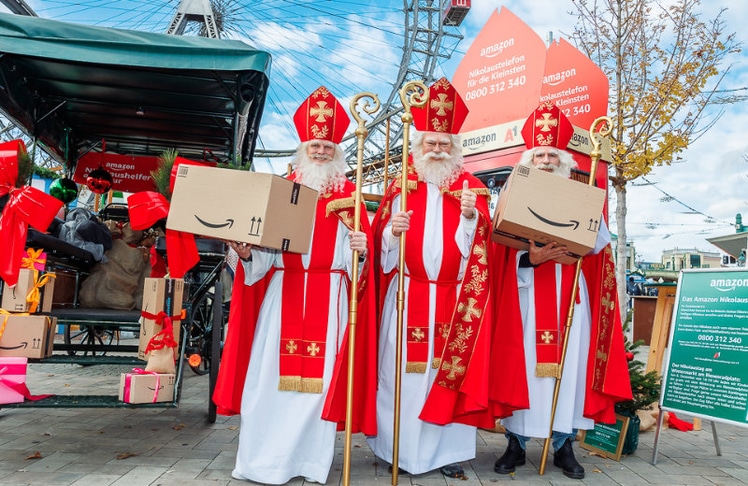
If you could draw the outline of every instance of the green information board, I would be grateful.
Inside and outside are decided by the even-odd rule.
[[[682,271],[679,280],[666,360],[664,365],[660,405],[664,410],[679,411],[695,416],[741,425],[748,425],[748,269],[700,269]]]
[[[604,456],[619,461],[621,456],[623,445],[627,434],[630,418],[616,414],[616,424],[606,424],[596,423],[593,429],[584,431],[580,446],[585,449],[596,452]]]

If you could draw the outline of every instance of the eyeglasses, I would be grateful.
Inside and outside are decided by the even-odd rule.
[[[559,155],[557,152],[553,151],[550,151],[546,152],[536,152],[533,154],[533,158],[538,159],[543,159],[547,157],[550,159],[558,159]]]
[[[334,151],[335,147],[334,143],[329,142],[313,141],[312,143],[311,141],[309,147],[313,149],[317,149],[321,148],[325,150],[332,151]]]

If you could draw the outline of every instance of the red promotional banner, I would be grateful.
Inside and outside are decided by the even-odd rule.
[[[589,129],[593,121],[599,117],[607,114],[609,82],[602,70],[580,51],[564,39],[551,43],[548,49],[545,64],[545,68],[539,102],[551,101],[556,104],[574,126]]]
[[[568,42],[562,39],[551,43],[547,49],[544,41],[526,24],[503,6],[499,11],[492,14],[474,40],[455,72],[452,83],[465,100],[470,112],[461,130],[466,169],[471,172],[489,176],[504,167],[503,173],[515,165],[525,148],[520,131],[526,119],[541,102],[550,101],[560,108],[576,129],[568,146],[581,170],[589,172],[592,144],[589,129],[594,120],[607,114],[609,87],[607,77],[590,59]],[[607,188],[607,162],[610,158],[609,146],[603,146],[603,158],[598,166],[595,179],[598,187]]]
[[[157,170],[159,163],[159,158],[154,156],[134,156],[122,155],[104,152],[89,152],[78,159],[73,177],[73,180],[77,183],[85,185],[88,174],[101,167],[112,175],[112,189],[125,192],[156,191],[151,172]]]
[[[572,152],[580,170],[589,172],[591,164],[587,146],[591,145],[588,132],[595,119],[607,115],[609,82],[602,70],[580,51],[564,39],[560,39],[550,45],[547,53],[540,101],[551,101],[563,112],[574,126],[582,129],[581,133],[577,129],[567,149]],[[596,173],[596,181],[597,187],[607,188],[607,163],[600,161]],[[605,212],[607,215],[607,201]]]
[[[492,14],[466,53],[456,70],[452,83],[461,95],[470,111],[461,131],[466,132],[520,119],[524,120],[539,104],[546,52],[545,43],[533,30],[503,6],[500,11]]]

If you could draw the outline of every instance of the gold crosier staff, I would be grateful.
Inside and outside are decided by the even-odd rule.
[[[399,453],[400,413],[401,372],[402,362],[403,320],[405,296],[404,285],[405,266],[404,262],[405,256],[405,240],[406,232],[402,232],[399,237],[399,256],[397,306],[396,360],[395,369],[394,415],[393,434],[392,485],[398,485]],[[401,165],[401,174],[400,211],[407,212],[408,169],[409,147],[409,130],[413,120],[411,107],[424,107],[428,98],[428,89],[422,81],[409,81],[400,91],[400,98],[403,105],[404,113],[400,116],[403,123],[403,149]]]
[[[349,305],[348,343],[348,358],[347,381],[345,434],[345,442],[343,472],[343,485],[348,486],[350,483],[351,428],[353,403],[354,369],[354,362],[358,301],[359,259],[359,250],[353,250],[352,265],[352,281]],[[353,231],[360,231],[362,197],[363,161],[364,144],[368,131],[365,127],[365,122],[357,109],[359,101],[365,98],[361,108],[364,112],[370,115],[376,112],[380,107],[380,101],[376,95],[368,92],[363,92],[356,95],[351,101],[350,110],[358,125],[355,134],[357,138],[357,161],[354,204],[354,216]]]
[[[576,261],[576,266],[572,292],[570,299],[570,304],[565,325],[565,329],[561,357],[554,387],[553,397],[551,411],[549,433],[544,443],[539,470],[540,475],[544,474],[546,462],[553,431],[553,427],[560,389],[560,386],[567,352],[568,342],[578,290],[579,279],[583,256]],[[605,116],[596,119],[592,124],[589,130],[590,137],[594,146],[590,153],[591,163],[590,176],[588,184],[594,186],[598,162],[602,155],[601,146],[601,140],[608,136],[611,132],[612,128],[612,122],[609,117]]]

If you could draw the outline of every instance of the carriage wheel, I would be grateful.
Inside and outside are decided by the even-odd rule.
[[[64,343],[67,345],[81,346],[82,347],[86,346],[90,347],[110,345],[113,343],[117,330],[106,327],[93,325],[77,325],[77,329],[73,329],[74,325],[66,325],[64,333]],[[83,356],[102,356],[106,354],[106,350],[84,349],[68,349],[68,354],[72,356],[78,355]]]
[[[209,293],[202,298],[194,308],[191,321],[189,327],[185,356],[188,360],[188,363],[193,372],[199,375],[204,375],[210,373],[211,363],[211,354],[210,350],[211,344],[213,295]],[[196,359],[190,359],[192,355],[196,355],[200,357],[199,361]]]

